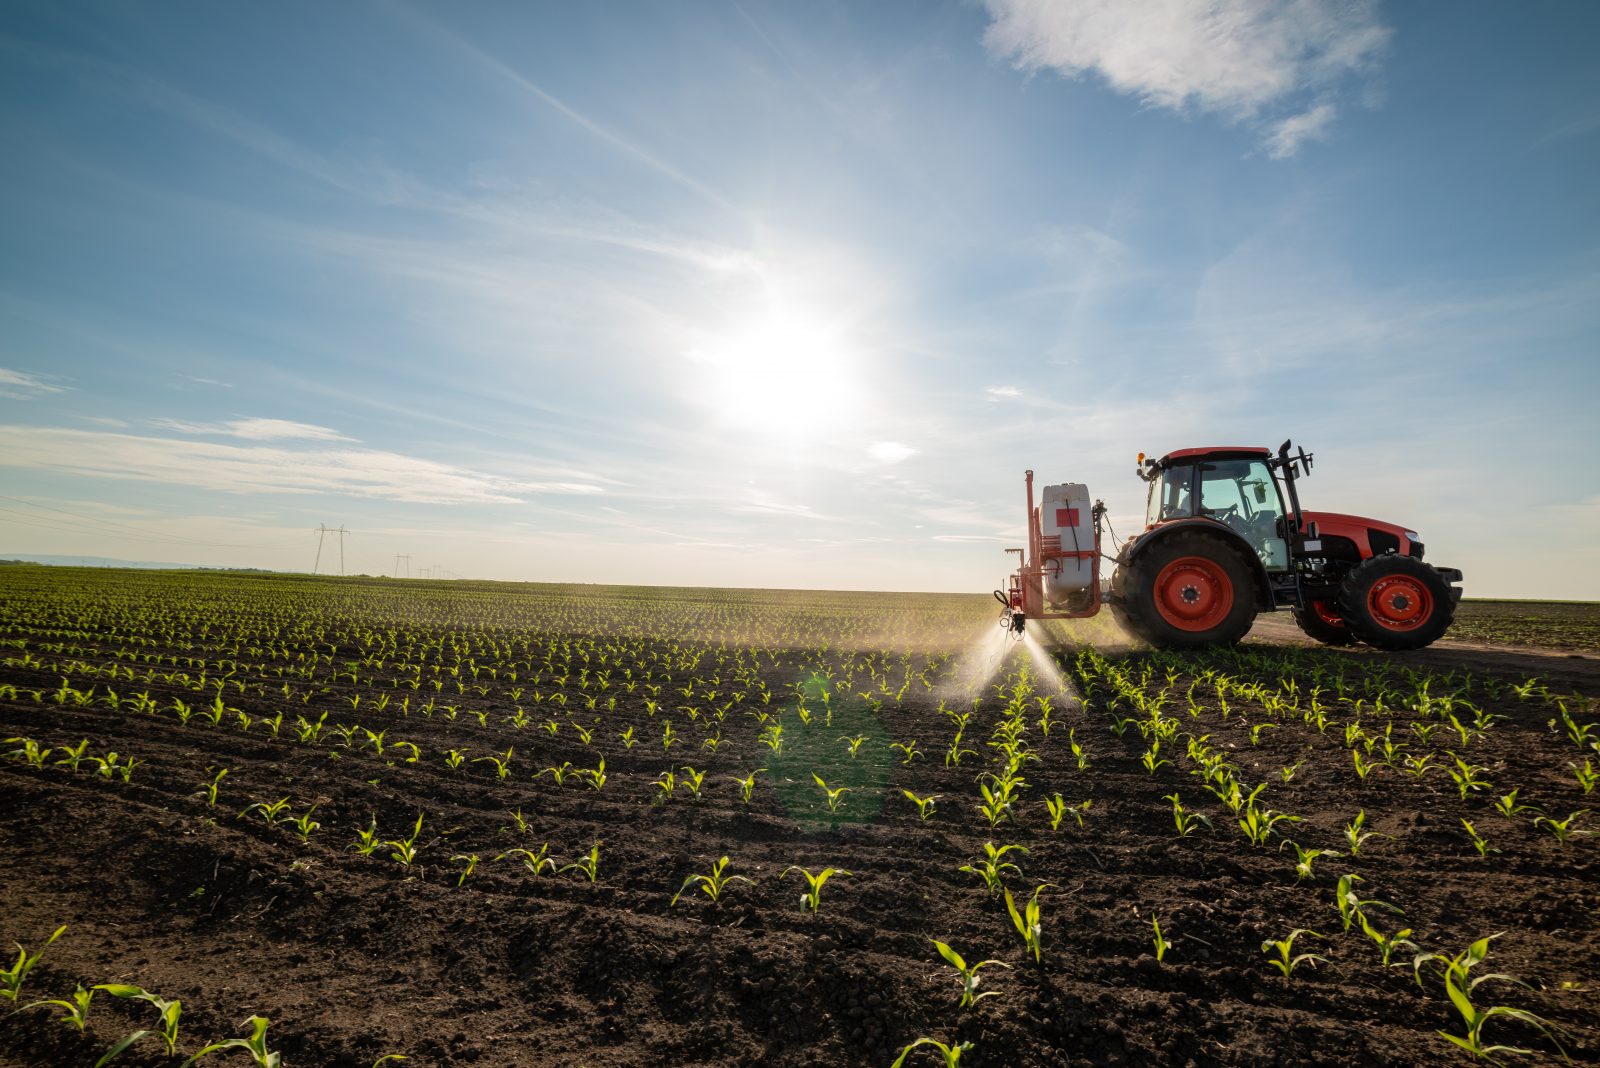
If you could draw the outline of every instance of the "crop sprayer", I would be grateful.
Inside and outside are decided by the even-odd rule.
[[[1179,649],[1239,642],[1250,629],[1258,612],[1288,608],[1307,635],[1330,646],[1362,642],[1384,650],[1412,650],[1430,645],[1447,630],[1461,595],[1462,572],[1425,563],[1418,533],[1396,524],[1347,514],[1302,510],[1296,483],[1311,471],[1313,456],[1285,441],[1275,455],[1265,447],[1213,447],[1178,450],[1153,460],[1139,453],[1136,472],[1149,485],[1144,529],[1120,546],[1108,584],[1101,581],[1101,535],[1106,509],[1080,482],[1044,486],[1036,506],[1032,471],[1027,471],[1027,546],[1005,550],[1020,557],[1006,589],[994,591],[1002,606],[1000,624],[1020,638],[1028,619],[1078,619],[1095,615],[1106,605],[1125,630],[1159,648]]]

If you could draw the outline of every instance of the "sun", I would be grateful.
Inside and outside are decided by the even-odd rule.
[[[776,443],[794,444],[817,440],[837,433],[858,415],[860,406],[859,357],[843,331],[815,313],[766,300],[762,306],[695,344],[686,354],[693,370],[695,394],[710,407],[714,423],[739,431],[769,436]]]

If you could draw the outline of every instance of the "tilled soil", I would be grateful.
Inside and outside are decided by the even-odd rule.
[[[633,694],[620,702],[586,746],[562,714],[558,732],[509,726],[505,699],[461,697],[456,717],[371,711],[369,691],[338,683],[295,709],[388,732],[386,751],[235,728],[233,712],[266,718],[285,706],[267,693],[229,693],[222,725],[48,701],[59,676],[13,663],[0,676],[20,693],[0,703],[0,737],[30,737],[56,749],[79,740],[141,760],[130,781],[0,760],[0,936],[34,949],[60,924],[68,927],[27,979],[20,1001],[68,997],[75,983],[128,982],[183,1002],[182,1056],[219,1037],[246,1035],[249,1014],[270,1017],[269,1043],[289,1066],[368,1066],[384,1054],[406,1054],[408,1065],[887,1065],[917,1036],[973,1043],[963,1066],[1471,1064],[1436,1032],[1463,1030],[1432,968],[1417,982],[1406,950],[1386,969],[1360,930],[1342,931],[1333,891],[1338,874],[1359,872],[1362,896],[1403,907],[1403,918],[1372,907],[1378,927],[1449,955],[1495,933],[1485,965],[1530,984],[1486,983],[1479,1004],[1511,1004],[1552,1020],[1573,1063],[1600,1063],[1600,874],[1594,837],[1567,840],[1494,812],[1489,795],[1464,798],[1443,771],[1416,778],[1387,767],[1361,782],[1340,739],[1280,715],[1272,726],[1259,706],[1181,716],[1264,783],[1271,807],[1302,818],[1284,837],[1347,853],[1341,828],[1363,809],[1373,837],[1357,856],[1322,856],[1311,879],[1297,879],[1292,848],[1250,846],[1176,751],[1151,775],[1139,762],[1147,743],[1132,729],[1116,735],[1102,695],[1081,705],[1061,696],[1049,736],[1033,728],[1024,803],[994,829],[975,811],[995,699],[974,717],[961,766],[942,761],[951,728],[934,691],[874,711],[841,697],[830,726],[793,724],[781,755],[760,744],[754,718],[730,714],[715,753],[679,714],[680,743],[661,745],[662,719]],[[1504,718],[1466,752],[1495,785],[1562,816],[1590,805],[1567,765],[1583,758],[1542,704],[1505,695],[1484,705]],[[1452,677],[1542,678],[1552,690],[1597,693],[1594,659],[1448,646],[1392,658],[1353,649],[1304,653],[1355,678],[1400,667]],[[152,1024],[153,1010],[99,995],[84,1037],[37,1008],[0,1020],[0,1065],[91,1065],[121,1035]],[[998,900],[966,871],[988,842],[1025,846],[1010,884],[1019,904],[1041,883],[1043,954],[1034,963]],[[596,881],[574,870],[531,873],[506,851],[543,845],[564,866],[600,846]],[[930,940],[989,964],[974,1007],[959,1009],[960,982]],[[1524,1063],[1556,1063],[1553,1045],[1530,1026],[1499,1018],[1484,1038],[1536,1050]],[[380,839],[402,839],[424,814],[412,865],[351,847],[374,819]],[[1283,977],[1270,968],[1261,943],[1308,927],[1293,949],[1323,957]],[[244,808],[281,798],[322,825],[307,839]],[[804,880],[788,866],[846,868],[825,885],[816,916],[799,907]],[[534,774],[564,762],[590,769],[603,754],[608,778],[602,790]],[[732,876],[718,903],[684,880],[726,855]],[[1193,661],[1239,674],[1280,638],[1258,627],[1239,659]],[[1070,813],[1053,832],[1041,800],[1092,801],[1080,829]],[[176,1066],[152,1036],[113,1063]],[[1179,838],[1166,794],[1215,824]],[[811,775],[851,789],[831,816]],[[680,785],[685,764],[709,770],[698,802]],[[1464,816],[1497,850],[1480,858],[1464,834]],[[681,778],[672,798],[658,803],[656,779],[669,769]],[[747,807],[733,777],[764,767]],[[939,798],[925,823],[901,791]],[[1161,962],[1153,954],[1151,916],[1173,944]],[[1150,654],[1122,651],[1109,660],[1137,673]],[[506,779],[482,757],[515,749]],[[1080,771],[1069,749],[1069,727],[1092,761]],[[198,792],[224,766],[216,806]],[[414,742],[423,759],[408,764],[394,740]],[[182,687],[150,686],[163,707]],[[468,754],[454,771],[442,759],[453,748]],[[1448,726],[1433,748],[1459,749]],[[888,743],[915,740],[911,762]],[[1073,683],[1074,651],[1056,652]],[[843,737],[865,736],[853,760]]]

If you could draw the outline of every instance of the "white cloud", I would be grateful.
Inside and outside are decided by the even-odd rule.
[[[1158,106],[1181,110],[1192,107],[1235,121],[1254,120],[1270,107],[1302,107],[1304,94],[1328,94],[1341,79],[1368,70],[1382,53],[1392,32],[1380,21],[1374,0],[1061,0],[985,0],[992,20],[984,38],[991,51],[1026,71],[1049,69],[1071,79],[1095,71],[1114,89]],[[1269,128],[1269,147],[1276,159],[1289,154],[1301,143],[1324,130],[1334,114],[1319,104]]]
[[[1301,145],[1306,141],[1320,140],[1326,137],[1328,128],[1338,111],[1332,104],[1322,103],[1303,113],[1292,116],[1272,125],[1266,142],[1269,156],[1277,160],[1295,155]]]
[[[906,444],[894,441],[879,441],[871,444],[868,451],[871,459],[881,464],[895,464],[903,461],[916,454],[918,450]]]
[[[182,433],[208,435],[221,435],[257,441],[292,440],[343,441],[354,440],[329,428],[285,420],[266,418],[248,418],[212,424],[190,422],[177,420],[161,420],[155,425]]]
[[[0,397],[11,399],[28,399],[42,395],[65,392],[66,387],[56,385],[38,376],[6,368],[0,368]]]
[[[598,486],[568,482],[526,482],[480,473],[442,463],[378,450],[353,448],[248,446],[60,428],[0,426],[0,465],[89,477],[131,479],[193,486],[228,493],[291,493],[336,494],[419,503],[515,503],[528,494],[588,495],[604,492]]]
[[[1005,385],[1003,386],[992,386],[986,387],[985,392],[991,401],[996,401],[1004,399],[1016,399],[1021,397],[1021,390],[1015,386]]]

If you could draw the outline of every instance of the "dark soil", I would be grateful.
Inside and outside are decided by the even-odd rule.
[[[52,702],[66,660],[103,668],[129,636],[101,633],[66,651],[0,667],[17,698],[0,700],[0,737],[25,736],[56,749],[79,741],[141,760],[129,781],[0,759],[0,938],[34,949],[60,924],[68,927],[27,979],[20,1002],[68,996],[76,983],[129,982],[184,1003],[180,1054],[247,1031],[247,1015],[270,1017],[269,1043],[289,1066],[366,1066],[392,1052],[419,1066],[886,1065],[918,1035],[973,1042],[963,1066],[1472,1064],[1435,1032],[1463,1030],[1431,969],[1418,986],[1406,951],[1387,969],[1360,931],[1342,932],[1332,886],[1342,872],[1362,874],[1361,896],[1396,903],[1406,914],[1371,913],[1385,931],[1407,926],[1421,948],[1452,954],[1501,931],[1481,969],[1522,979],[1479,987],[1479,1005],[1513,1004],[1553,1021],[1574,1063],[1600,1063],[1600,838],[1568,840],[1494,812],[1490,795],[1463,800],[1443,771],[1419,779],[1387,768],[1360,782],[1340,739],[1280,714],[1252,746],[1248,728],[1269,721],[1259,704],[1179,716],[1267,787],[1270,806],[1302,817],[1289,838],[1344,852],[1342,828],[1361,808],[1376,833],[1358,857],[1323,856],[1310,880],[1296,880],[1292,848],[1252,848],[1177,752],[1152,776],[1140,764],[1143,738],[1113,733],[1103,694],[1061,711],[1047,738],[1033,727],[1029,786],[1016,818],[991,829],[975,810],[998,701],[990,690],[965,739],[979,754],[945,767],[951,724],[925,688],[877,711],[841,696],[831,726],[790,724],[786,752],[772,755],[744,706],[727,715],[715,753],[675,696],[652,715],[638,693],[623,696],[585,746],[570,724],[595,718],[576,709],[529,708],[531,723],[516,729],[503,689],[456,697],[457,716],[374,709],[393,672],[286,698],[263,657],[197,639],[182,655],[236,665],[221,726],[174,718],[171,699],[210,703],[180,682],[112,682],[122,694],[148,689],[160,714]],[[1473,698],[1504,718],[1465,751],[1495,785],[1560,816],[1599,803],[1579,790],[1567,763],[1584,759],[1540,700]],[[1552,693],[1599,692],[1594,659],[1445,647],[1394,658],[1359,650],[1294,652],[1355,682],[1406,668],[1455,682],[1542,677]],[[98,995],[84,1038],[39,1007],[0,1020],[0,1065],[91,1065],[119,1036],[153,1023],[153,1009]],[[960,868],[992,841],[1028,847],[1010,884],[1020,901],[1042,882],[1044,956],[1034,964],[997,900]],[[1188,657],[1175,694],[1208,667],[1280,687],[1283,645],[1255,633],[1237,658]],[[295,715],[386,730],[386,750],[294,740]],[[980,990],[998,994],[959,1010],[960,982],[929,941],[936,938],[989,965]],[[522,846],[571,864],[600,843],[597,881],[572,871],[532,874],[502,852]],[[408,834],[424,813],[413,865],[350,848],[372,819],[385,840]],[[1270,969],[1261,942],[1311,927],[1294,949],[1327,958],[1286,978]],[[1485,1039],[1538,1050],[1521,1063],[1555,1063],[1553,1044],[1523,1023],[1493,1020]],[[308,839],[241,809],[285,797],[322,824]],[[671,905],[685,879],[725,855],[739,877],[716,905],[693,886]],[[660,773],[707,768],[703,798],[654,802]],[[827,655],[790,648],[760,660],[775,689]],[[849,869],[826,884],[817,916],[797,908],[804,882],[788,865]],[[604,790],[533,775],[552,764],[590,768],[605,755]],[[1176,792],[1216,827],[1178,838],[1165,795]],[[1042,800],[1093,801],[1081,830],[1070,816],[1052,833]],[[1134,674],[1153,664],[1156,692],[1173,660],[1127,651],[1109,659]],[[152,1036],[113,1063],[176,1066]],[[853,790],[831,818],[810,775]],[[1461,829],[1464,816],[1500,851],[1479,858]],[[765,767],[748,808],[730,777]],[[197,791],[218,767],[227,767],[214,808]],[[1161,963],[1152,955],[1152,914],[1173,946]],[[901,792],[941,798],[926,823]],[[915,739],[924,753],[906,765],[888,743]],[[481,757],[516,750],[505,781]],[[1080,772],[1068,748],[1069,726],[1093,762]],[[670,714],[682,741],[664,751],[661,724]],[[463,854],[479,855],[478,869],[458,887]],[[423,759],[408,765],[395,740],[415,742]],[[278,739],[259,720],[288,710]],[[867,735],[854,761],[840,737]],[[1460,749],[1448,725],[1432,748]],[[468,753],[457,771],[443,761],[451,748]],[[639,743],[626,749],[617,734],[631,724]],[[1073,679],[1074,649],[1056,654]],[[1289,783],[1277,769],[1304,760]]]

